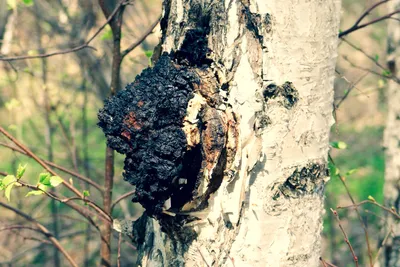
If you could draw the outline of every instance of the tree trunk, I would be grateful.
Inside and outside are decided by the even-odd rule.
[[[399,211],[400,209],[400,133],[400,86],[395,80],[389,80],[388,85],[388,92],[387,96],[388,102],[388,112],[384,139],[386,151],[385,184],[384,188],[385,204],[388,207],[392,207]],[[398,68],[400,65],[400,29],[399,22],[395,18],[400,19],[400,15],[398,14],[388,21],[388,46],[387,50],[388,58],[387,62],[390,72],[396,77],[400,77],[400,72]],[[400,266],[400,223],[390,215],[387,216],[387,225],[393,229],[393,233],[386,242],[382,266],[391,267]],[[389,13],[400,8],[400,1],[397,0],[388,2]],[[390,229],[385,230],[390,231]]]
[[[200,80],[201,85],[208,78],[215,80],[210,90],[217,90],[213,94],[200,96],[212,109],[223,118],[221,128],[228,129],[221,149],[214,169],[207,167],[211,160],[206,160],[204,175],[218,172],[223,174],[222,180],[214,184],[208,180],[208,187],[214,187],[207,199],[208,208],[197,206],[192,212],[171,214],[172,222],[184,214],[202,219],[185,224],[179,229],[168,229],[164,223],[145,215],[133,224],[133,235],[138,246],[139,266],[318,266],[320,256],[324,184],[328,179],[327,160],[330,128],[334,121],[332,116],[334,71],[337,54],[337,41],[340,6],[340,0],[308,1],[303,0],[267,1],[262,0],[246,1],[172,0],[164,2],[164,12],[161,24],[163,32],[161,43],[162,51],[175,53],[178,58],[187,57],[187,61],[200,66],[198,72],[207,72]],[[207,60],[201,59],[208,64],[207,71],[196,56],[199,51],[188,43],[195,40],[200,47],[202,40],[195,39],[206,31]],[[205,132],[213,127],[215,117],[206,121]],[[139,129],[142,125],[129,116],[134,127]],[[207,144],[203,144],[203,155],[207,155]],[[183,50],[184,42],[190,49]]]

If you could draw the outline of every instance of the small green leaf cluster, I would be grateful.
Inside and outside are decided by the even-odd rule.
[[[1,179],[0,180],[0,190],[4,190],[5,194],[5,198],[6,197],[8,201],[10,201],[11,191],[14,186],[21,186],[21,183],[19,183],[20,178],[21,179],[25,172],[26,168],[26,163],[24,166],[20,165],[19,166],[17,170],[16,175],[8,175]]]
[[[8,9],[16,9],[19,3],[21,3],[25,5],[26,6],[30,6],[34,5],[34,4],[33,0],[7,0],[7,3]]]
[[[23,176],[26,170],[26,164],[24,165],[19,165],[19,166],[15,175],[8,175],[3,178],[0,178],[0,191],[5,191],[5,196],[9,202],[10,201],[11,195],[11,191],[14,186],[23,186],[23,183],[19,181]],[[44,172],[39,174],[39,179],[36,185],[37,190],[33,190],[27,193],[26,196],[35,195],[40,195],[45,193],[48,189],[56,187],[62,183],[63,179],[57,176],[52,176],[50,173]]]
[[[63,179],[57,176],[51,176],[51,174],[46,172],[44,173],[40,173],[39,176],[39,180],[36,186],[40,190],[33,190],[29,192],[28,192],[26,196],[35,195],[39,195],[44,194],[47,190],[51,188],[56,187],[63,182]]]

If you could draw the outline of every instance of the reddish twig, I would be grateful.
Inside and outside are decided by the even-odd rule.
[[[362,218],[357,206],[354,207],[358,218],[360,222],[364,232],[367,245],[368,256],[369,258],[370,266],[373,267],[372,252],[370,245],[369,238],[369,236],[367,228]],[[353,205],[357,204],[356,203],[353,198],[343,176],[339,173],[338,176],[340,179],[345,189],[347,194]],[[328,156],[328,157],[332,164],[335,165],[333,159],[329,153]]]
[[[348,246],[351,252],[353,259],[355,263],[355,266],[357,267],[359,266],[358,261],[358,257],[356,255],[354,250],[346,233],[340,221],[339,215],[338,214],[336,210],[333,210],[331,207],[330,211],[331,210],[338,223],[339,227],[340,228],[342,233],[344,237],[344,239]]]
[[[321,262],[324,267],[337,267],[337,266],[326,261],[321,257],[319,258]]]
[[[356,208],[362,205],[369,203],[375,205],[396,217],[396,219],[400,219],[400,216],[394,209],[388,208],[380,204],[375,201],[369,200],[365,200],[358,203],[355,203],[351,205],[345,206],[338,206],[337,209],[341,209]]]
[[[109,23],[123,6],[127,5],[130,1],[124,0],[118,3],[116,7],[111,13],[108,17],[105,23],[103,23],[101,27],[84,43],[78,46],[68,49],[54,52],[50,53],[36,55],[30,56],[22,56],[4,57],[0,57],[0,61],[11,61],[29,59],[42,58],[46,58],[51,57],[57,55],[67,54],[69,53],[76,52],[85,48],[90,48],[95,50],[95,48],[88,45],[98,36],[98,35]]]
[[[128,192],[122,195],[115,200],[111,206],[111,214],[113,210],[118,203],[124,199],[130,196],[135,194],[135,190]]]

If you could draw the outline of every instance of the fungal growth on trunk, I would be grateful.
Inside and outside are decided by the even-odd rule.
[[[236,152],[237,138],[235,117],[229,110],[222,96],[226,92],[211,69],[212,60],[207,58],[208,52],[206,38],[208,33],[206,27],[202,26],[188,31],[179,51],[162,54],[153,68],[148,68],[138,75],[133,83],[127,85],[125,89],[105,101],[105,106],[98,112],[99,124],[106,136],[108,146],[125,155],[123,178],[137,188],[133,201],[142,204],[147,214],[161,220],[168,214],[188,214],[193,211],[198,211],[207,207],[210,195],[218,189],[224,177],[224,172],[233,159]]]

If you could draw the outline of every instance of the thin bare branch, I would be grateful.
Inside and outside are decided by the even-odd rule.
[[[369,258],[370,267],[373,267],[372,253],[371,246],[370,244],[368,231],[366,226],[364,222],[358,209],[358,206],[355,206],[354,209],[356,212],[358,218],[362,227],[364,232],[367,245],[368,256]],[[349,198],[353,204],[354,205],[356,205],[356,202],[354,200],[353,196],[352,196],[343,176],[339,173],[338,176],[340,179],[344,187]],[[328,154],[328,157],[331,163],[335,166],[336,166],[334,161],[330,154]]]
[[[356,255],[354,250],[346,233],[342,225],[338,214],[336,210],[333,210],[332,208],[330,209],[337,221],[342,233],[344,237],[344,239],[348,246],[351,252],[353,259],[355,263],[355,266],[357,267],[359,266],[358,262],[358,258]]]
[[[351,205],[345,206],[338,206],[337,209],[341,209],[356,208],[365,204],[372,204],[379,207],[380,208],[393,215],[396,219],[400,219],[400,217],[399,213],[397,213],[395,209],[389,208],[386,207],[380,204],[375,201],[369,200],[365,200],[358,203],[355,203]]]
[[[126,0],[123,0],[119,2],[115,8],[108,17],[105,23],[103,23],[101,27],[84,43],[75,47],[72,48],[54,52],[35,55],[29,56],[22,56],[4,57],[0,57],[0,61],[12,61],[29,59],[42,58],[46,58],[58,55],[66,54],[76,52],[83,49],[88,48],[95,50],[97,50],[95,48],[90,46],[90,44],[99,34],[108,24],[114,17],[116,15],[120,8],[128,4],[130,2]]]
[[[136,190],[132,190],[132,191],[126,193],[122,195],[115,200],[111,206],[111,214],[113,210],[118,203],[124,199],[130,196],[135,194]]]
[[[158,25],[161,18],[160,16],[149,28],[137,41],[127,48],[121,52],[121,57],[123,58],[138,46],[151,34],[157,25]]]
[[[63,247],[56,238],[52,235],[50,231],[36,220],[27,214],[9,205],[2,202],[0,202],[0,206],[12,211],[18,215],[31,222],[46,236],[59,251],[63,254],[73,267],[78,267],[78,266],[74,260],[69,254]]]
[[[354,27],[358,26],[363,19],[368,15],[376,8],[381,5],[390,1],[391,0],[385,0],[378,2],[373,5],[364,12],[355,23],[353,26]]]
[[[371,25],[377,23],[386,19],[390,19],[393,15],[400,13],[400,9],[398,9],[386,15],[373,20],[363,24],[359,25],[354,25],[350,28],[344,31],[339,33],[339,38],[341,38],[353,32],[363,28]]]

